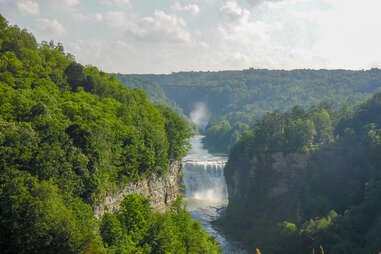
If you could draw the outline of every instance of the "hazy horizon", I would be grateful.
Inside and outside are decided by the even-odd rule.
[[[254,70],[278,71],[284,71],[288,72],[304,70],[308,71],[312,70],[313,71],[368,71],[372,69],[381,69],[381,65],[380,67],[372,67],[366,68],[352,69],[346,68],[348,69],[340,68],[303,68],[285,69],[259,68],[261,67],[256,68],[248,67],[250,68],[240,69],[228,69],[212,70],[214,71],[208,70],[192,70],[182,71],[182,70],[164,73],[138,73],[134,72],[130,73],[116,72],[108,72],[109,74],[140,75],[169,75],[179,73],[208,73],[229,72],[236,72]]]

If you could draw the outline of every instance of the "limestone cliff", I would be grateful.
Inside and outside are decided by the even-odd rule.
[[[163,177],[157,175],[153,175],[150,177],[137,182],[133,182],[124,187],[123,190],[118,192],[107,195],[104,201],[98,205],[94,210],[95,215],[99,218],[106,212],[115,212],[119,210],[120,204],[125,195],[136,193],[150,198],[152,208],[157,211],[163,210],[174,201],[175,201],[181,191],[182,179],[182,165],[181,161],[173,161],[170,165],[167,176]]]

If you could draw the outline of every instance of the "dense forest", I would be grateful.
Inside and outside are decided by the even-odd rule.
[[[154,82],[148,80],[143,77],[135,77],[131,75],[115,74],[110,74],[113,76],[130,89],[134,89],[137,88],[141,89],[145,91],[150,102],[154,104],[162,105],[169,108],[179,116],[180,116],[192,130],[194,134],[198,134],[200,130],[200,126],[190,120],[188,116],[184,112],[182,108],[173,100],[169,99],[160,85]]]
[[[180,200],[163,214],[153,212],[146,198],[135,195],[126,196],[117,214],[106,214],[97,222],[93,210],[95,205],[103,200],[108,192],[120,190],[124,184],[154,175],[166,176],[171,161],[182,159],[189,147],[187,140],[191,134],[188,125],[167,107],[150,103],[144,91],[140,89],[129,90],[116,79],[92,66],[83,66],[75,61],[72,55],[65,53],[61,44],[43,42],[39,44],[33,36],[25,30],[11,25],[0,15],[0,248],[2,253],[220,253],[217,242],[206,234],[199,223],[192,220]]]
[[[373,69],[366,71],[332,70],[295,70],[291,71],[273,70],[249,69],[242,71],[203,72],[182,72],[165,75],[119,75],[119,78],[128,76],[132,78],[142,78],[159,85],[167,97],[183,109],[184,113],[189,116],[197,102],[205,102],[212,116],[205,131],[207,148],[211,151],[220,152],[228,152],[233,144],[237,142],[242,133],[252,127],[255,121],[266,113],[276,110],[287,111],[295,105],[299,105],[306,109],[323,101],[333,101],[336,108],[348,101],[353,104],[358,103],[367,99],[381,88],[381,70]],[[151,88],[145,87],[147,93]]]
[[[381,247],[381,211],[380,207],[381,187],[381,162],[380,158],[381,146],[381,93],[377,93],[371,99],[359,104],[353,109],[347,102],[337,109],[328,103],[322,103],[307,110],[295,105],[290,111],[284,113],[277,111],[265,114],[251,129],[245,132],[240,140],[232,149],[225,171],[229,192],[229,206],[223,219],[219,222],[238,239],[244,242],[253,253],[257,247],[266,254],[284,253],[303,254],[307,253],[354,254],[380,253]]]

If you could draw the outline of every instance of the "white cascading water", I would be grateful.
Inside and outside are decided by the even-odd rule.
[[[213,203],[217,203],[227,200],[227,192],[223,169],[226,163],[226,160],[220,160],[216,161],[206,160],[205,161],[199,160],[184,160],[184,165],[187,170],[186,173],[185,183],[187,187],[186,190],[186,197],[193,198],[199,200],[203,200],[208,201]]]
[[[219,231],[212,226],[211,222],[215,220],[220,216],[220,212],[228,205],[228,197],[227,188],[224,175],[224,167],[227,161],[227,155],[213,155],[203,148],[202,141],[203,136],[195,136],[190,139],[192,149],[184,159],[183,164],[184,182],[186,186],[185,192],[187,207],[193,218],[201,222],[204,228],[209,234],[213,235],[220,244],[223,249],[223,254],[242,254],[247,253],[235,243],[229,240]]]

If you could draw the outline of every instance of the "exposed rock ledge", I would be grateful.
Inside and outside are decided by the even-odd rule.
[[[120,208],[120,204],[125,195],[135,193],[151,198],[151,205],[154,210],[159,211],[164,209],[174,201],[175,201],[181,191],[182,179],[182,170],[181,172],[182,165],[181,161],[173,161],[170,165],[168,174],[165,178],[155,175],[141,181],[128,184],[121,192],[115,193],[106,197],[105,200],[94,209],[95,216],[98,218],[102,216],[106,212],[116,213]]]

